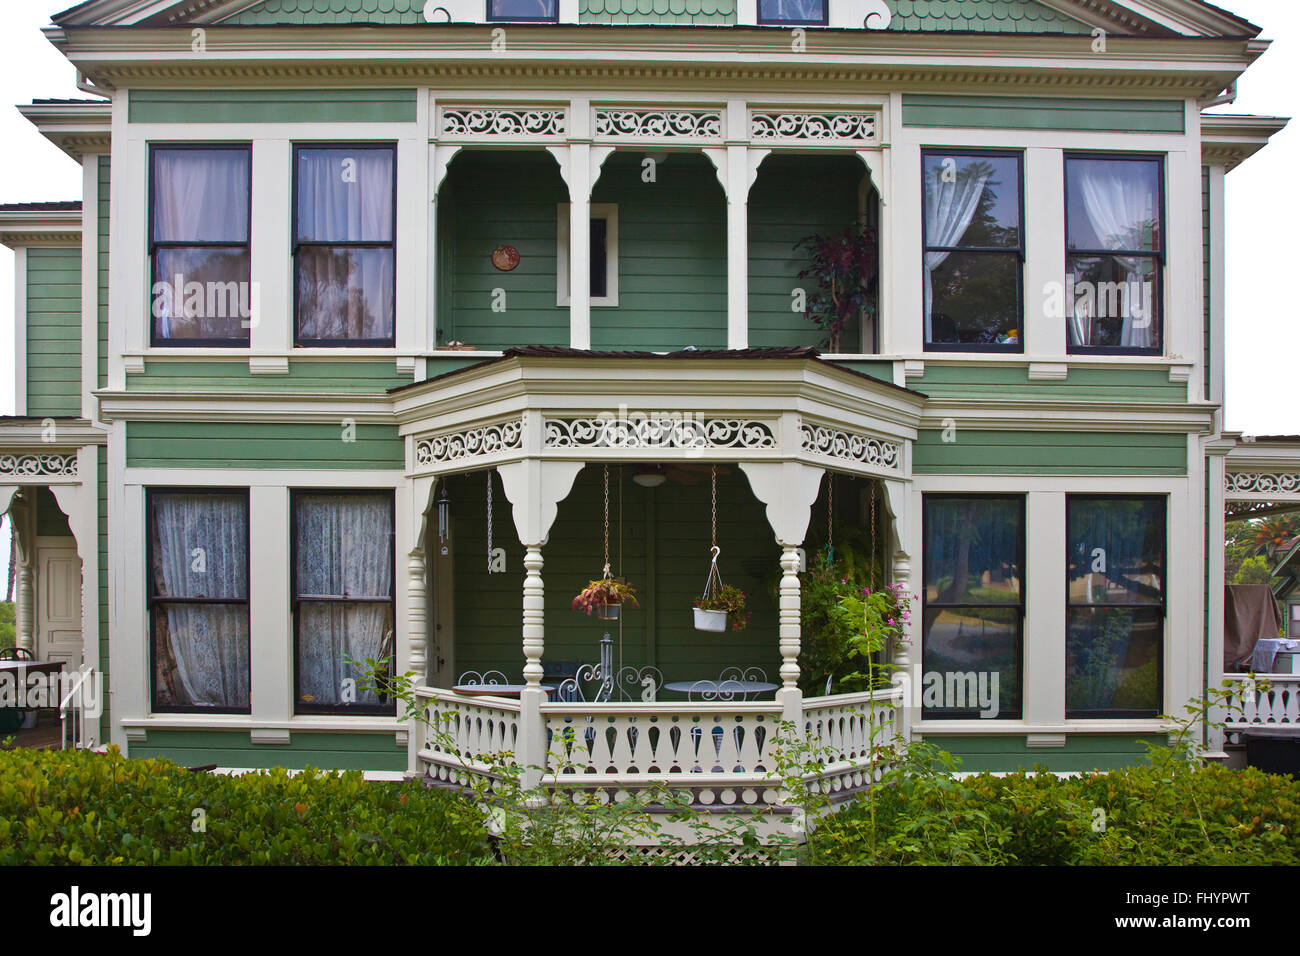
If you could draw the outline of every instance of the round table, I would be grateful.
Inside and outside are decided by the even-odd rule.
[[[701,680],[671,682],[664,685],[665,690],[687,694],[696,694],[706,701],[731,701],[737,698],[746,699],[750,696],[777,690],[779,685],[767,682],[742,680],[730,680],[702,679]]]
[[[488,696],[512,698],[519,698],[522,691],[526,689],[528,685],[522,684],[474,684],[470,685],[458,685],[451,688],[455,693],[467,696]],[[540,685],[541,689],[549,693],[555,690],[555,685]]]

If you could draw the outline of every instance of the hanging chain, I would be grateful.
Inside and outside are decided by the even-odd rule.
[[[711,466],[711,511],[712,515],[711,528],[711,545],[717,547],[717,465]]]
[[[828,553],[833,560],[833,488],[834,477],[833,473],[829,472],[827,474],[828,485],[827,492],[827,547]]]
[[[603,467],[604,489],[604,562],[603,577],[608,579],[611,575],[609,539],[609,467],[607,463]]]
[[[879,550],[877,542],[876,521],[876,484],[873,479],[870,486],[870,530],[871,552],[871,583],[874,588],[877,582],[877,559],[879,555]]]
[[[486,520],[487,554],[488,572],[492,574],[493,528],[493,492],[492,471],[488,469],[487,476],[486,505],[487,516]]]

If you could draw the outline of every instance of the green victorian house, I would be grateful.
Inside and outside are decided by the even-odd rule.
[[[1196,0],[93,0],[56,15],[45,36],[75,65],[86,99],[36,101],[22,113],[84,169],[81,202],[0,206],[0,241],[17,251],[17,416],[0,420],[0,504],[20,529],[18,644],[85,677],[68,704],[81,743],[226,768],[326,766],[458,781],[500,749],[545,768],[558,732],[585,724],[570,784],[624,787],[688,779],[701,805],[775,802],[771,751],[784,720],[833,748],[826,772],[840,793],[862,787],[873,732],[937,742],[975,770],[1111,768],[1131,762],[1165,720],[1222,678],[1222,524],[1225,501],[1300,502],[1300,443],[1244,444],[1224,432],[1224,177],[1284,125],[1281,120],[1212,113],[1267,45],[1250,22]],[[843,673],[815,671],[804,643],[800,573],[834,542],[851,542],[876,581],[915,596],[889,688],[846,690]],[[448,718],[454,740],[432,735],[368,685],[356,663],[369,658],[413,674],[426,712]],[[721,579],[748,597],[717,631],[698,628],[693,615],[715,560]],[[575,612],[574,595],[607,574],[637,590],[621,611]]]

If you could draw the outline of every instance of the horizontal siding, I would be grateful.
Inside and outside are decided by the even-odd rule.
[[[248,731],[188,731],[148,730],[146,742],[129,744],[128,756],[139,759],[164,758],[185,766],[200,766],[214,763],[223,767],[258,768],[282,767],[293,769],[312,767],[329,770],[404,771],[407,766],[407,749],[396,744],[395,734],[391,732],[291,732],[289,744],[268,745],[252,744]]]
[[[26,252],[26,344],[27,414],[34,416],[79,416],[81,412],[81,253],[79,247],[63,248],[32,247]]]
[[[1141,741],[1146,738],[1158,743],[1159,735],[1090,735],[1069,735],[1063,748],[1027,748],[1024,735],[976,735],[924,736],[925,742],[960,757],[960,772],[1002,772],[1029,771],[1038,766],[1054,772],[1109,770],[1121,769],[1142,763],[1148,750]]]
[[[414,122],[416,118],[416,93],[415,89],[317,90],[260,90],[200,89],[196,90],[131,90],[129,105],[129,121],[135,123],[202,123],[309,122]]]
[[[145,373],[126,376],[129,391],[172,390],[189,392],[256,391],[260,392],[297,391],[332,393],[376,393],[412,382],[410,375],[399,375],[392,360],[371,362],[352,360],[290,361],[288,374],[250,374],[247,357],[231,361],[183,361],[147,360]]]
[[[1066,380],[1029,380],[1028,365],[944,365],[927,362],[923,377],[907,381],[909,386],[934,398],[986,398],[994,400],[1021,399],[1072,401],[1113,401],[1151,403],[1181,403],[1187,401],[1187,386],[1170,380],[1166,369],[1137,369],[1077,366],[1070,368]]]
[[[1115,475],[1185,475],[1187,471],[1186,438],[1180,434],[1148,434],[1069,431],[981,430],[957,426],[949,442],[943,441],[943,430],[922,429],[913,448],[913,473],[920,474]]]
[[[255,424],[235,422],[198,422],[176,423],[130,422],[126,423],[127,465],[131,467],[357,469],[395,469],[404,467],[403,443],[395,426],[356,424],[354,441],[345,441],[343,424]]]
[[[836,361],[831,363],[892,384],[894,380],[893,371],[895,364],[891,361]]]
[[[36,532],[38,537],[68,537],[72,536],[67,516],[61,510],[52,492],[46,487],[40,487],[37,491],[37,507]]]
[[[936,94],[905,94],[903,98],[903,121],[905,126],[995,129],[1025,129],[1165,133],[1183,133],[1185,128],[1184,103],[1179,100],[1148,100],[975,96]]]

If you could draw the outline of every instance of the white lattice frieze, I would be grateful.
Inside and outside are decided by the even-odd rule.
[[[418,468],[428,468],[472,459],[488,457],[523,448],[524,424],[523,419],[512,419],[507,421],[494,423],[417,439],[415,443],[415,463]]]
[[[594,132],[597,139],[649,141],[707,141],[720,142],[722,138],[722,115],[720,110],[702,109],[685,109],[675,110],[640,108],[595,108],[594,113]]]
[[[897,443],[844,429],[801,422],[799,426],[801,450],[813,454],[844,462],[886,469],[898,469],[901,462],[901,446]]]
[[[774,449],[778,445],[772,424],[753,420],[696,417],[689,415],[579,418],[549,418],[545,420],[544,443],[546,448],[645,448],[694,450],[723,449]]]
[[[563,108],[490,107],[444,106],[439,109],[437,137],[444,140],[483,139],[517,140],[524,139],[562,139],[567,131],[567,111]]]
[[[0,453],[0,478],[57,478],[76,477],[78,473],[77,455],[73,453],[65,454],[28,454],[24,453],[8,454]]]
[[[842,144],[855,146],[874,145],[878,143],[878,113],[870,111],[819,111],[815,112],[762,110],[750,112],[750,137],[752,141],[764,143],[819,144]]]
[[[1225,474],[1225,494],[1229,497],[1249,497],[1255,499],[1277,499],[1300,500],[1300,473],[1274,472],[1237,472]]]

